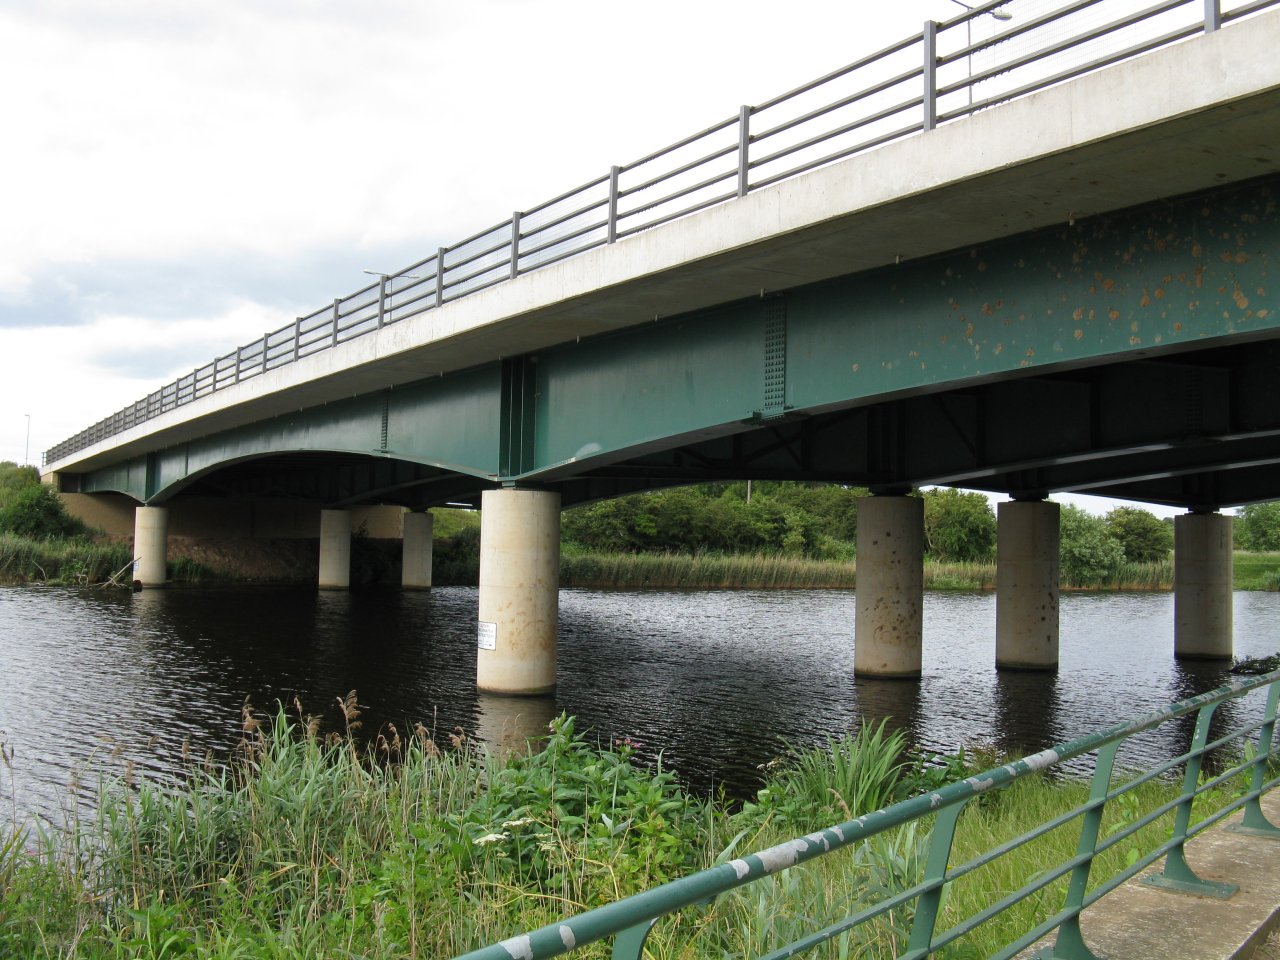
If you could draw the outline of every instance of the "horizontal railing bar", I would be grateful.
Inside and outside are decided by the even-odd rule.
[[[882,109],[872,116],[853,121],[826,133],[817,135],[799,143],[789,145],[752,162],[751,167],[755,168],[837,137],[854,131],[913,109],[921,105],[923,98],[919,96]]]
[[[609,182],[610,176],[605,174],[585,184],[567,191],[553,198],[523,211],[524,216],[531,216],[578,194],[603,185]]]
[[[692,134],[676,142],[651,153],[639,159],[623,165],[619,167],[620,172],[629,172],[647,164],[659,158],[735,125],[739,122],[739,117],[736,113],[730,117],[714,124],[697,133]]]
[[[574,231],[522,250],[521,255],[522,260],[535,256],[539,252],[558,246],[568,241],[590,233],[596,231],[607,228],[608,220],[601,220],[581,227]],[[538,266],[546,265],[545,261]],[[589,246],[582,249],[590,249]]]
[[[446,291],[464,285],[469,281],[478,277],[483,276],[495,270],[502,270],[506,279],[509,279],[509,271],[510,263],[509,258],[507,260],[481,267],[469,273],[456,278],[448,282],[445,287]]]
[[[996,37],[980,42],[980,49],[984,49],[1025,35],[1051,23],[1067,19],[1074,14],[1101,3],[1106,0],[1075,0],[1027,20],[1015,19],[1012,26],[1001,31]],[[939,67],[965,59],[967,55],[958,51],[948,55],[939,56],[938,61]],[[1035,58],[1040,57],[1037,50],[1026,55]],[[1069,45],[1075,45],[1074,41]]]
[[[754,113],[760,113],[826,84],[902,51],[922,42],[923,38],[922,33],[917,33],[863,57],[847,65],[765,101],[755,107]]]
[[[725,146],[633,186],[618,191],[618,197],[621,199],[644,191],[682,174],[698,168],[728,155],[738,154],[739,146],[736,142]]]
[[[731,199],[737,195],[736,190],[729,193],[721,194],[702,202],[684,208],[674,213],[650,220],[618,232],[618,239],[637,234],[683,217],[695,212],[717,205]],[[732,176],[736,177],[736,170]]]
[[[752,182],[755,187],[760,188],[788,179],[800,173],[821,167],[860,152],[920,131],[923,123],[918,122],[839,151],[825,155],[819,159],[801,164],[779,173]]]
[[[917,67],[872,86],[796,117],[753,135],[752,142],[759,142],[853,104],[904,83],[919,79],[922,75],[924,69]]]
[[[620,211],[617,218],[619,224],[624,220],[663,206],[671,202],[737,177],[739,172],[736,166],[720,174],[716,174],[697,183],[682,188],[672,193],[629,209],[624,212]]]
[[[450,270],[455,270],[485,257],[501,251],[511,251],[511,238],[509,234],[507,237],[490,245],[450,265]],[[509,258],[505,262],[509,263]]]
[[[525,232],[521,234],[521,239],[532,238],[543,232],[554,228],[581,216],[585,215],[601,208],[607,208],[609,204],[609,197],[603,197],[584,206],[579,207],[552,220],[537,224]],[[522,220],[522,225],[526,224],[527,214]]]

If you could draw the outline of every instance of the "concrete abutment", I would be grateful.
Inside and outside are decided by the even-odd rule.
[[[548,693],[555,689],[560,545],[560,493],[531,490],[502,489],[487,491],[482,496],[477,653],[477,688],[492,693],[527,696]]]
[[[858,505],[856,590],[855,595],[855,675],[871,677],[919,678],[922,668],[923,598],[923,502],[919,497],[878,495],[863,499]]]

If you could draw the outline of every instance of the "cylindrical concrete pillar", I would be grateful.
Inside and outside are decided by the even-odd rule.
[[[135,511],[135,520],[133,550],[134,561],[133,570],[133,579],[144,587],[162,587],[167,579],[167,532],[168,508],[158,506],[138,506]]]
[[[997,511],[997,556],[996,667],[1006,669],[1057,670],[1059,658],[1060,507],[1051,501],[1012,501],[999,503]]]
[[[479,572],[479,606],[477,684],[480,690],[516,695],[533,695],[551,692],[555,687],[560,531],[560,494],[555,492],[503,489],[485,492],[482,497]]]
[[[865,676],[919,678],[922,666],[923,600],[923,501],[917,497],[876,495],[858,502],[855,643],[855,674]]]
[[[341,509],[321,509],[318,586],[322,589],[348,589],[350,584],[351,529],[350,511]]]
[[[1232,517],[1215,513],[1182,515],[1175,518],[1174,587],[1175,628],[1174,633],[1174,652],[1178,659],[1227,659],[1233,655],[1233,558]]]
[[[428,512],[413,512],[404,514],[403,521],[402,548],[402,587],[408,589],[424,589],[432,587],[433,534],[434,516]]]

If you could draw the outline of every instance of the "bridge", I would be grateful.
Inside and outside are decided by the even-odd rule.
[[[406,586],[430,585],[430,505],[483,504],[477,684],[504,693],[543,693],[554,685],[560,507],[666,485],[730,478],[829,480],[871,487],[859,517],[855,660],[860,675],[920,675],[922,516],[912,485],[949,484],[1013,495],[999,510],[997,665],[1052,670],[1058,657],[1057,491],[1078,491],[1188,508],[1175,524],[1176,655],[1217,658],[1231,655],[1231,529],[1220,507],[1280,497],[1280,310],[1271,273],[1280,254],[1279,12],[1276,1],[1168,0],[1140,9],[1119,0],[987,2],[760,105],[746,106],[706,129],[471,236],[208,363],[46,452],[46,468],[69,499],[123,494],[134,504],[138,580],[163,584],[170,515],[260,502],[289,503],[319,518],[321,587],[347,585],[352,511],[376,504],[403,509]]]

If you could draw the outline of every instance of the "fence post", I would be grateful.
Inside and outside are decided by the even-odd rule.
[[[1267,819],[1260,806],[1259,799],[1266,779],[1268,767],[1274,751],[1274,735],[1280,698],[1280,679],[1270,684],[1263,722],[1260,728],[1252,768],[1250,788],[1244,808],[1244,815],[1241,822],[1224,828],[1231,832],[1280,840],[1280,829]]]
[[[738,197],[745,197],[749,190],[749,149],[750,137],[749,124],[751,113],[751,106],[744,105],[740,107],[739,124],[738,188],[737,193]]]
[[[929,852],[925,870],[924,882],[934,884],[919,896],[908,942],[908,952],[915,953],[921,951],[922,957],[930,952],[944,887],[952,844],[957,821],[967,802],[967,798],[941,810],[936,815],[929,842]]]
[[[613,244],[617,238],[618,190],[618,184],[621,168],[616,165],[611,167],[609,181],[607,243]]]
[[[936,126],[937,105],[936,101],[937,35],[937,23],[931,20],[925,22],[922,33],[923,63],[922,67],[923,87],[923,131],[933,130]]]
[[[1220,0],[1205,0],[1204,5],[1205,33],[1209,33],[1215,31],[1221,26],[1221,17]]]
[[[510,279],[516,279],[519,273],[519,247],[521,220],[522,215],[520,211],[514,211],[512,217],[511,252],[510,275]]]
[[[1054,960],[1097,960],[1096,956],[1085,944],[1080,928],[1080,914],[1087,891],[1088,881],[1102,821],[1105,801],[1110,788],[1115,756],[1123,741],[1117,741],[1103,747],[1098,751],[1089,799],[1090,809],[1083,815],[1077,849],[1077,857],[1086,858],[1073,869],[1064,903],[1064,910],[1073,912],[1061,925],[1051,955]]]
[[[1209,736],[1211,719],[1218,703],[1212,703],[1199,709],[1191,748],[1188,752],[1182,792],[1176,810],[1172,836],[1173,845],[1166,856],[1165,866],[1161,874],[1145,876],[1141,882],[1153,886],[1196,895],[1225,899],[1238,889],[1236,885],[1205,880],[1196,875],[1185,859],[1185,844],[1205,749]]]
[[[445,267],[444,260],[446,248],[440,246],[437,250],[436,265],[436,286],[435,307],[441,306],[443,302],[444,286],[444,275]]]

